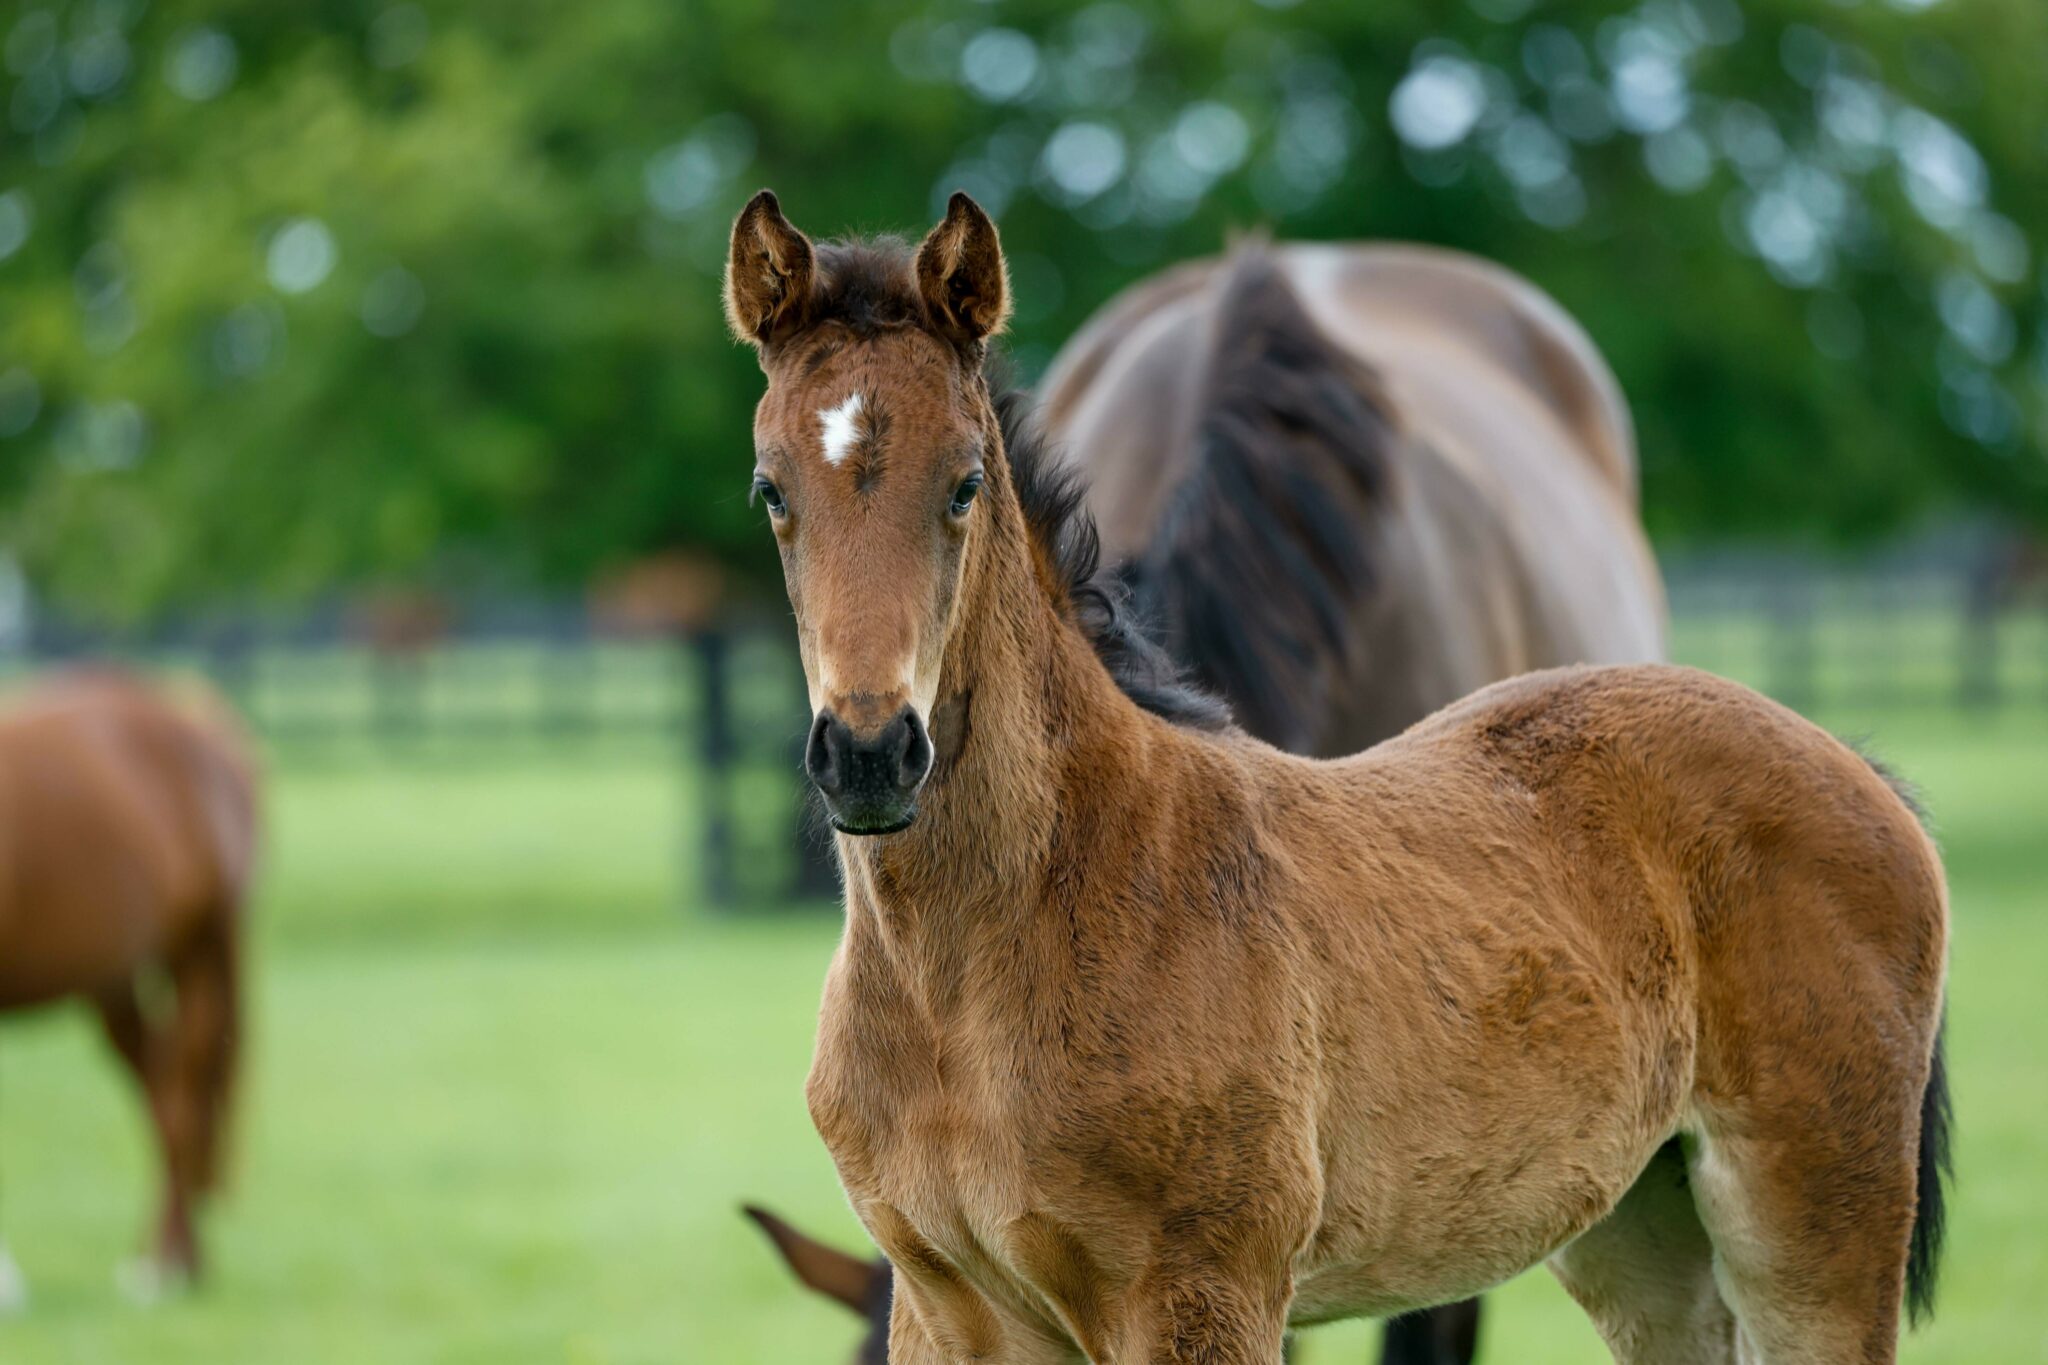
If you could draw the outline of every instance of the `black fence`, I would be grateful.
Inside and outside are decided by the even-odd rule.
[[[809,706],[785,614],[734,615],[714,628],[664,635],[607,635],[576,606],[517,604],[467,610],[441,635],[396,646],[366,642],[337,611],[275,621],[241,616],[189,621],[134,634],[75,630],[45,620],[0,658],[0,675],[79,660],[111,658],[203,674],[230,697],[268,744],[287,761],[368,750],[403,761],[460,760],[519,746],[615,746],[656,751],[688,771],[705,895],[716,906],[785,903],[834,893],[829,852],[808,813],[797,775]],[[2048,592],[2010,572],[1985,572],[1983,555],[1839,566],[1749,556],[1679,559],[1669,566],[1673,657],[1749,683],[1806,712],[2048,709]]]
[[[1680,559],[1667,565],[1673,658],[1748,683],[1801,711],[2048,709],[2048,577],[2023,552],[1995,543],[1851,564],[1751,554]]]
[[[445,635],[395,645],[364,640],[339,611],[286,619],[233,616],[168,623],[137,632],[88,631],[45,620],[14,650],[0,654],[0,678],[72,664],[113,662],[208,679],[283,761],[311,763],[369,755],[397,763],[500,761],[511,751],[569,746],[656,754],[679,765],[688,778],[704,895],[717,907],[785,903],[836,895],[830,851],[796,779],[810,707],[785,620],[738,614],[710,628],[667,634],[605,633],[579,607],[524,604],[469,611]]]

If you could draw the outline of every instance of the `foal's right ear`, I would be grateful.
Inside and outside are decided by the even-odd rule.
[[[725,305],[729,323],[738,338],[760,347],[794,326],[800,325],[809,306],[814,270],[814,253],[810,240],[783,217],[776,195],[764,188],[749,201],[735,221],[725,279]]]

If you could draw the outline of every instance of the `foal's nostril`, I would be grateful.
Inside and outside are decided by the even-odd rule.
[[[906,707],[898,719],[905,729],[905,737],[899,760],[897,782],[900,789],[907,791],[914,790],[924,779],[930,770],[933,759],[933,751],[926,728],[915,709]]]
[[[825,799],[835,827],[846,833],[887,833],[906,827],[915,814],[916,793],[932,769],[935,754],[928,734],[916,710],[906,705],[872,736],[860,737],[829,708],[816,715],[806,745],[804,763],[806,774]]]
[[[846,748],[850,735],[845,726],[828,712],[822,711],[814,719],[805,751],[805,773],[821,793],[827,796],[837,796],[844,786],[840,756]]]

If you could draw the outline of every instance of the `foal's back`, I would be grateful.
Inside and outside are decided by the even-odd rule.
[[[251,768],[224,712],[204,703],[182,706],[123,676],[95,674],[53,679],[0,711],[0,887],[0,1006],[22,1005],[125,981],[139,963],[153,961],[238,901],[253,860],[255,805]]]

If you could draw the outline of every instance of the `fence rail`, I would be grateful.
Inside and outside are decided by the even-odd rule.
[[[367,749],[406,758],[495,752],[520,744],[653,746],[686,771],[695,800],[705,892],[714,904],[733,905],[830,894],[832,874],[819,837],[798,832],[806,823],[795,777],[809,707],[784,618],[741,616],[710,630],[622,639],[599,634],[577,609],[529,606],[479,613],[444,638],[403,650],[380,649],[351,638],[338,614],[268,624],[245,619],[192,623],[126,636],[41,626],[22,649],[0,654],[0,678],[67,661],[110,658],[204,674],[231,697],[266,742],[287,755]],[[2048,708],[2048,598],[1955,566],[1825,570],[1809,564],[1744,560],[1674,564],[1669,572],[1673,657],[1749,683],[1804,711]]]

